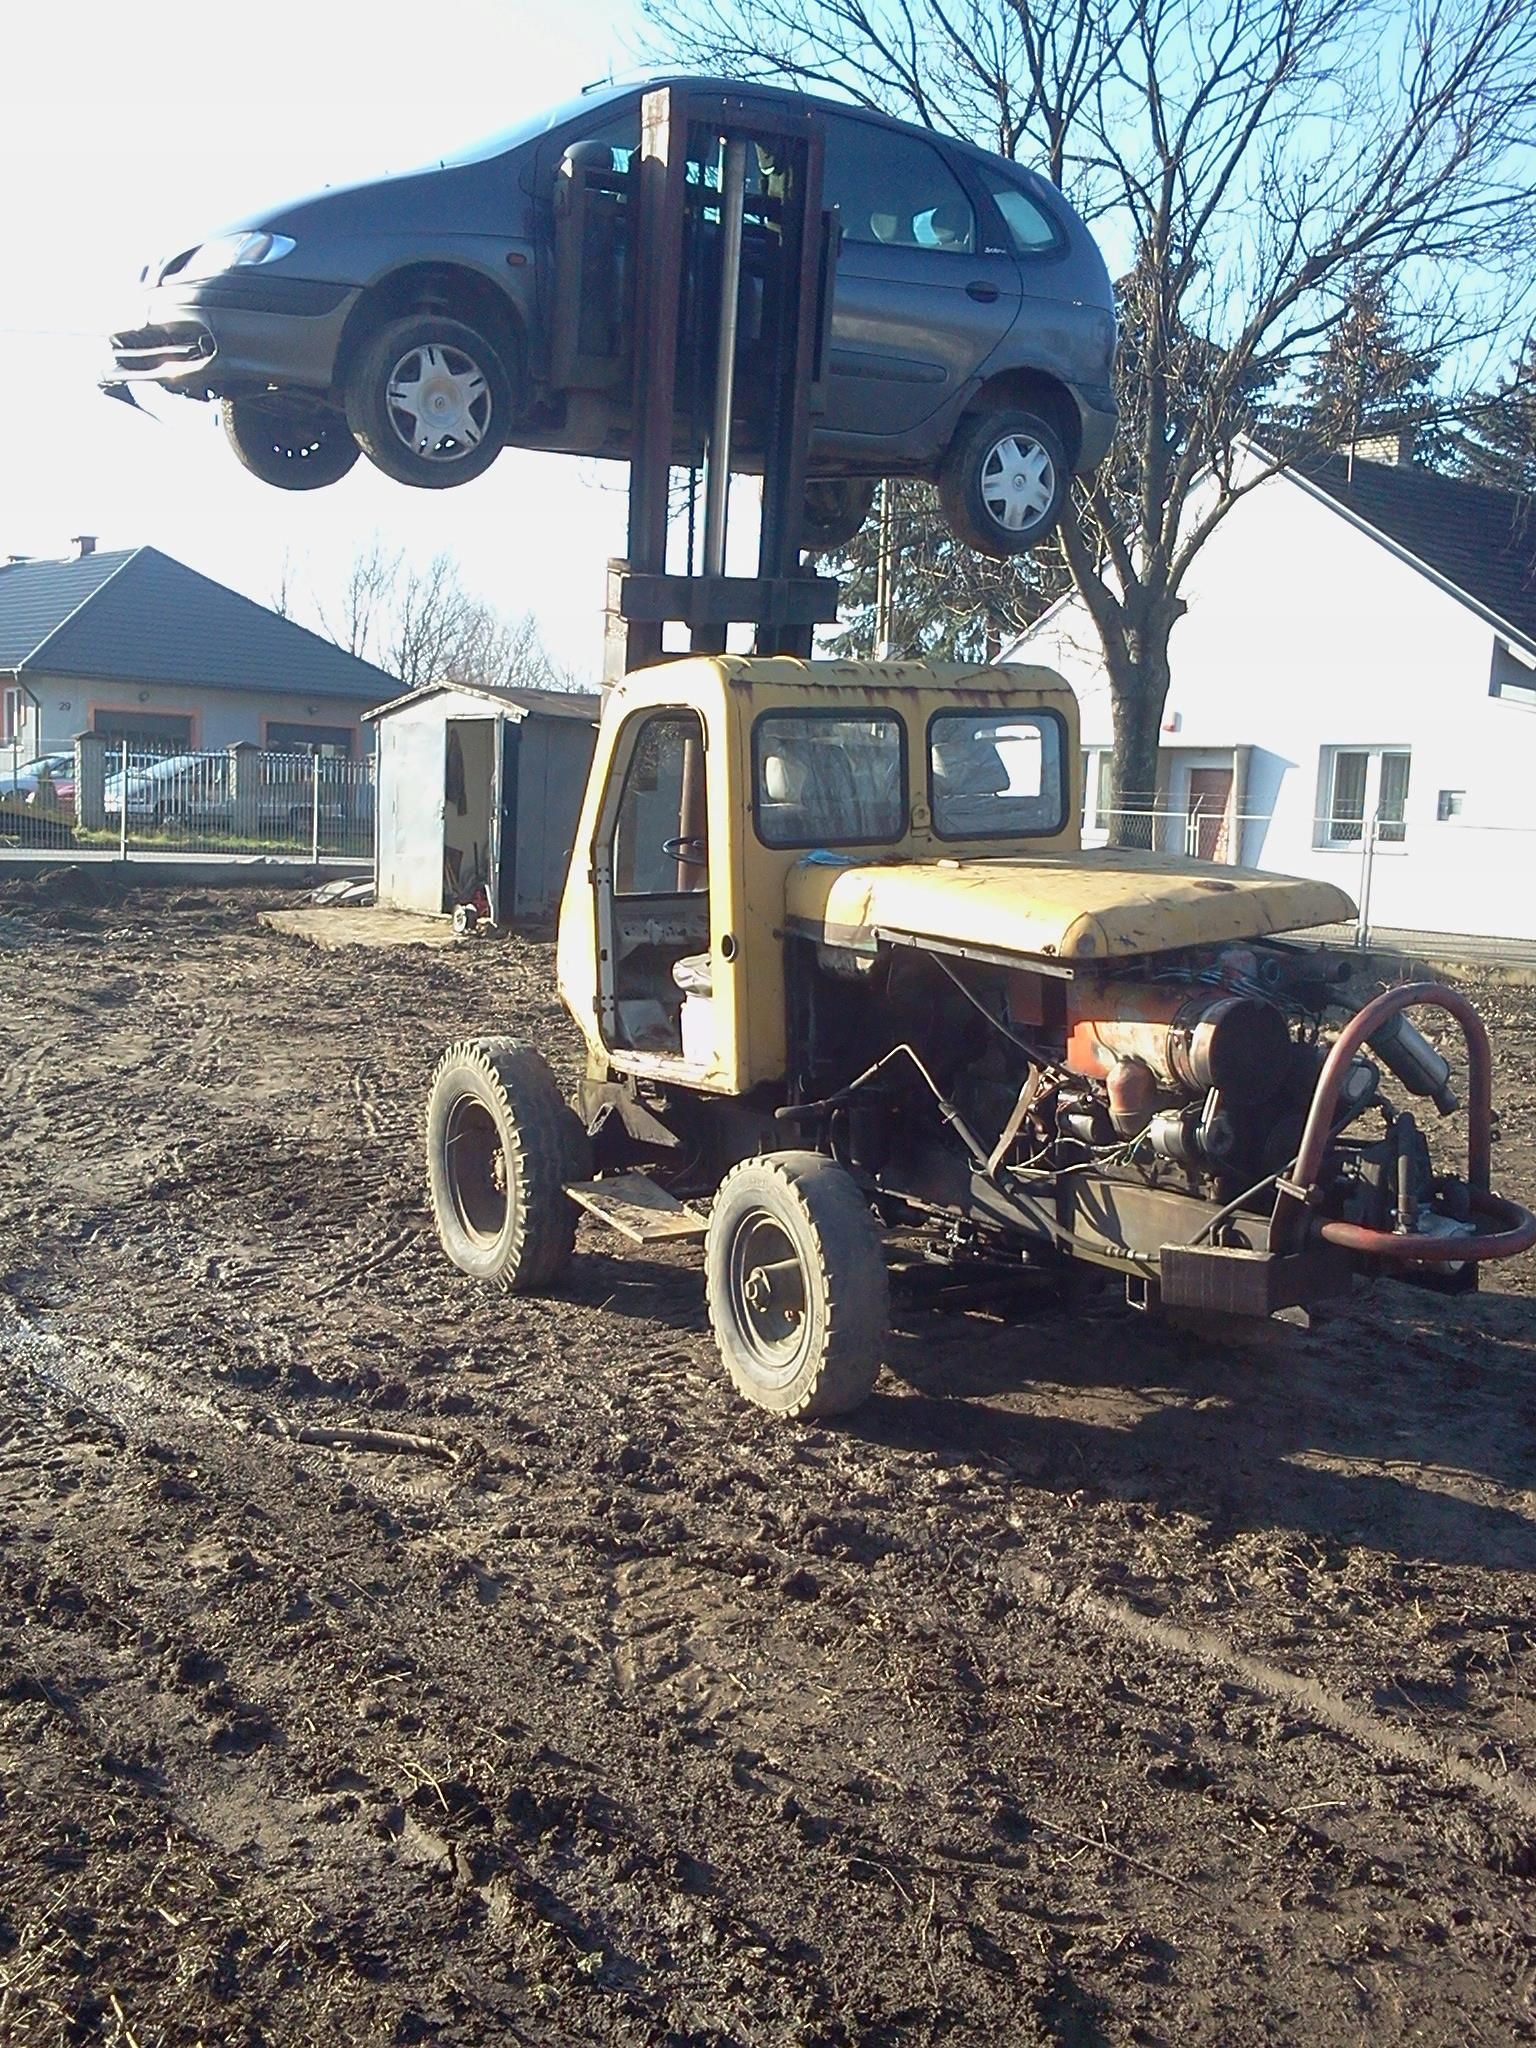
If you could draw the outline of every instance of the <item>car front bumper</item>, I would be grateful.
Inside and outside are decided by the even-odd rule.
[[[180,286],[174,282],[149,293],[141,323],[114,331],[110,343],[114,372],[102,382],[109,388],[146,382],[199,398],[237,395],[274,386],[320,392],[330,390],[343,329],[360,290],[354,286],[271,275],[234,272]]]

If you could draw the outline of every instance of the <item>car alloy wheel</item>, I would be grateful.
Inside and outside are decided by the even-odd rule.
[[[502,448],[512,409],[511,383],[498,350],[477,330],[444,315],[421,314],[398,320],[381,329],[364,348],[347,382],[347,419],[359,446],[380,469],[400,483],[422,488],[444,488],[467,482],[488,468]]]
[[[473,453],[491,429],[493,410],[491,387],[484,371],[466,351],[434,343],[426,343],[404,352],[391,371],[386,389],[389,419],[402,445],[420,460],[453,463]]]

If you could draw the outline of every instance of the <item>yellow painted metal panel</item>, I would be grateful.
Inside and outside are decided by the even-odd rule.
[[[823,861],[800,863],[786,880],[789,915],[826,927],[836,935],[871,933],[877,927],[969,946],[1081,965],[1281,932],[1353,917],[1351,900],[1332,884],[1126,849],[1000,857],[833,865]]]

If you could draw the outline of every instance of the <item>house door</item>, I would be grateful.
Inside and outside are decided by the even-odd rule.
[[[1220,862],[1228,860],[1228,815],[1233,785],[1233,769],[1229,768],[1191,768],[1188,772],[1186,847],[1189,853],[1202,860]]]

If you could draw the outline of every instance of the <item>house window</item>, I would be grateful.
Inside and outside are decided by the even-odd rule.
[[[192,744],[192,717],[187,715],[133,711],[94,710],[92,718],[92,728],[95,734],[109,741],[120,743],[126,740],[133,748],[149,751],[177,752],[189,750]]]
[[[1324,750],[1320,814],[1318,824],[1317,844],[1327,847],[1359,846],[1369,823],[1374,823],[1376,844],[1402,844],[1406,837],[1405,813],[1409,786],[1411,754],[1407,749],[1365,748]]]
[[[265,748],[270,751],[293,753],[315,752],[329,757],[351,759],[355,731],[349,727],[332,727],[268,720],[265,729]]]
[[[1443,789],[1438,792],[1437,807],[1437,821],[1443,822],[1462,817],[1465,791],[1457,789]]]
[[[0,696],[0,741],[9,742],[17,737],[21,724],[20,691],[15,689],[6,689]]]
[[[1109,830],[1112,818],[1112,748],[1085,749],[1082,754],[1084,811],[1083,824],[1086,831]]]

